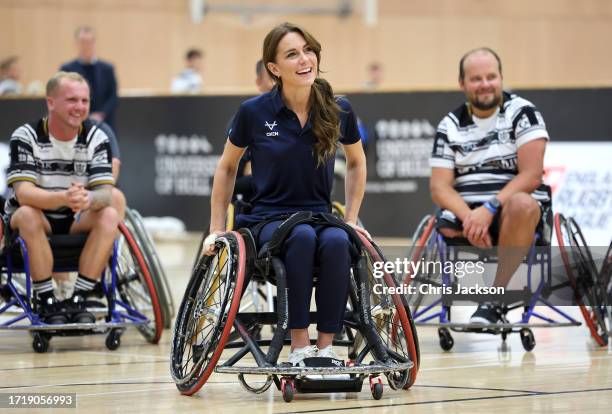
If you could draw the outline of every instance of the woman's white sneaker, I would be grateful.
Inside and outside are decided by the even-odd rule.
[[[340,359],[333,349],[331,344],[323,349],[319,349],[316,355],[318,357],[329,358],[336,359]]]
[[[317,349],[316,345],[309,346],[301,348],[296,348],[291,351],[288,356],[288,362],[295,366],[304,366],[303,359],[317,356]]]

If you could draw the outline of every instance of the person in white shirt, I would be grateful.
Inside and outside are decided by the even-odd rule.
[[[185,54],[186,66],[173,80],[171,86],[171,92],[178,94],[197,94],[202,92],[202,86],[203,82],[201,74],[203,67],[203,52],[197,49],[191,49]]]
[[[544,153],[549,137],[542,116],[532,103],[518,96],[503,91],[502,65],[499,56],[490,48],[480,48],[467,52],[460,61],[459,84],[468,101],[446,115],[439,125],[430,162],[432,169],[430,188],[433,201],[440,207],[437,218],[437,230],[447,238],[464,237],[472,245],[485,248],[497,245],[499,261],[494,286],[506,287],[533,242],[535,233],[542,216],[542,205],[550,201],[547,189],[542,183]],[[498,323],[501,319],[500,307],[495,304],[482,304],[471,318],[472,323]]]
[[[22,86],[20,82],[21,74],[21,68],[19,64],[19,58],[16,56],[12,56],[0,62],[0,96],[14,95],[18,95],[22,93]]]

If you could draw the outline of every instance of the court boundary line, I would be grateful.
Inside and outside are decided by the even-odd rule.
[[[291,411],[283,411],[277,412],[274,414],[310,413],[340,411],[361,409],[362,410],[373,408],[400,407],[404,406],[421,405],[438,404],[459,402],[480,401],[494,399],[542,396],[548,396],[565,394],[582,393],[606,391],[612,391],[612,387],[604,388],[582,390],[574,390],[554,392],[544,392],[536,391],[517,394],[493,396],[481,397],[474,397],[454,399],[415,402],[399,403],[385,404],[381,405],[357,406],[337,408],[330,408],[313,410]]]

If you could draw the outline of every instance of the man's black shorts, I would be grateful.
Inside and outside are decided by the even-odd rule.
[[[463,227],[462,223],[451,211],[444,209],[439,209],[436,213],[436,229],[447,228],[462,231]],[[498,245],[499,235],[500,215],[503,207],[497,211],[489,228],[489,233],[493,245]],[[536,229],[536,232],[541,232],[543,228],[544,209],[541,203],[538,202],[541,212],[540,220]],[[467,205],[471,208],[469,209],[474,209],[482,205],[484,203],[471,203]]]
[[[51,228],[51,234],[69,234],[70,227],[71,227],[74,221],[74,215],[70,215],[66,217],[62,218],[53,218],[49,216],[45,215],[50,224]]]

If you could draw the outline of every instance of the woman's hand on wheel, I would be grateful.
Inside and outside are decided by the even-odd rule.
[[[216,248],[215,243],[216,239],[219,235],[225,233],[222,231],[212,231],[204,240],[202,248],[202,254],[204,255],[211,256],[215,254],[216,252]]]
[[[367,238],[368,240],[372,240],[372,238],[369,232],[363,228],[359,226],[356,223],[348,221],[345,223],[352,227],[355,231],[361,234]]]

